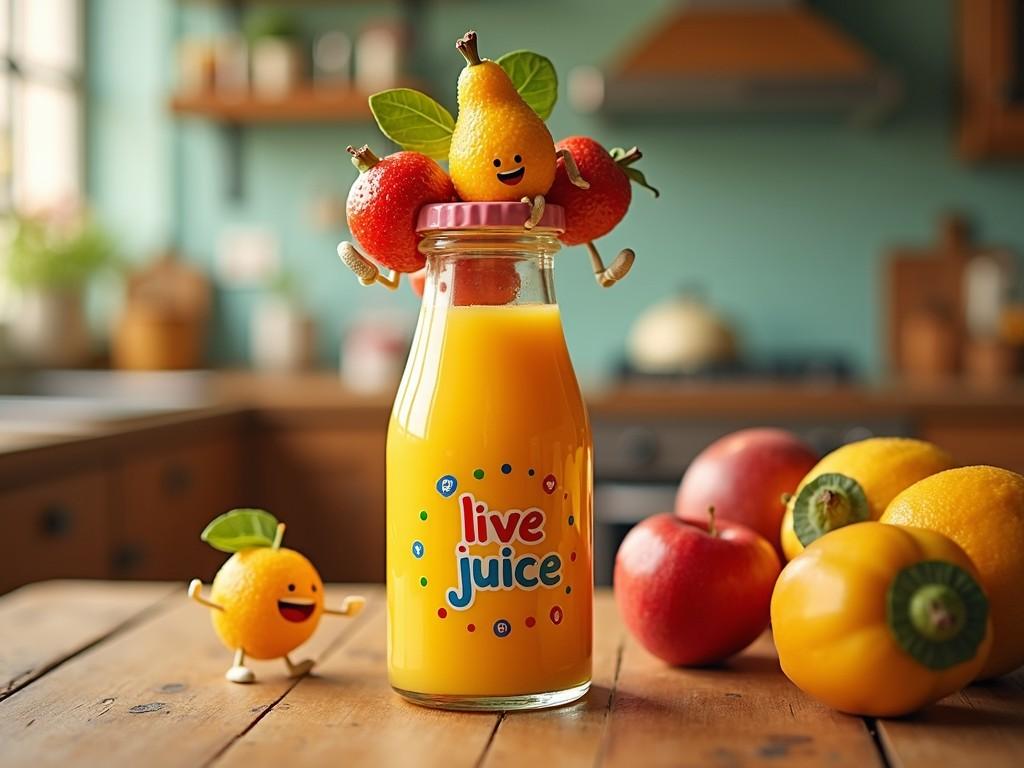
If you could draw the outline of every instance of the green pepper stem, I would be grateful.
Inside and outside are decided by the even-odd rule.
[[[911,622],[918,633],[929,640],[938,642],[948,640],[956,636],[962,630],[966,617],[966,609],[963,601],[959,594],[947,585],[934,583],[922,586],[913,594],[909,606],[909,611]]]
[[[843,493],[834,489],[824,488],[815,494],[811,502],[811,513],[814,517],[816,526],[821,530],[827,532],[845,526],[851,522],[852,506],[848,497]]]

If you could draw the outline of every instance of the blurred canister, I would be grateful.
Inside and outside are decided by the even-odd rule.
[[[407,316],[398,312],[369,311],[361,314],[344,335],[341,348],[341,377],[346,386],[354,391],[364,393],[376,393],[390,391],[396,388],[402,373],[411,338],[412,324]]]
[[[201,271],[180,261],[174,251],[166,251],[150,264],[129,276],[124,304],[114,330],[112,349],[112,362],[116,368],[135,370],[160,370],[193,369],[202,367],[206,331],[211,301],[209,281]]]
[[[355,47],[355,79],[357,87],[364,92],[374,92],[394,87],[399,84],[404,67],[404,53],[406,45],[405,29],[401,24],[389,22],[379,22],[366,27],[358,37]]]

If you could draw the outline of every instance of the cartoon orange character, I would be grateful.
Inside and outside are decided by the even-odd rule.
[[[294,663],[288,654],[308,639],[316,629],[323,614],[355,617],[365,605],[365,598],[357,596],[345,597],[339,610],[324,608],[324,588],[320,575],[310,561],[298,552],[281,547],[285,526],[264,510],[236,509],[219,516],[202,532],[201,539],[220,551],[233,553],[214,577],[209,601],[201,596],[202,582],[194,578],[188,586],[188,597],[211,609],[213,627],[225,646],[235,652],[234,661],[224,677],[235,683],[252,683],[255,679],[254,672],[244,664],[247,656],[258,659],[284,658],[290,678],[307,674],[316,663],[311,658]]]

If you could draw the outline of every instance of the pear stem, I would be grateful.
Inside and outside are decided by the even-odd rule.
[[[478,53],[477,40],[477,33],[470,29],[465,35],[456,42],[455,46],[466,60],[468,66],[474,66],[483,63]]]
[[[354,163],[360,172],[366,172],[380,162],[380,160],[365,143],[362,147],[356,149],[350,145],[347,148],[347,152],[352,155]]]
[[[708,516],[709,520],[708,527],[708,532],[711,537],[718,537],[718,532],[715,523],[715,508],[712,504],[708,509]]]

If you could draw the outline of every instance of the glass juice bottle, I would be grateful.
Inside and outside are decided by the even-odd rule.
[[[451,203],[424,207],[418,220],[427,261],[426,285],[417,330],[390,421],[387,445],[387,565],[389,677],[394,690],[418,704],[453,709],[525,709],[566,703],[584,695],[590,685],[592,641],[592,441],[587,414],[569,356],[554,295],[552,267],[565,214],[550,204],[537,228],[524,230],[525,206],[518,203]]]

